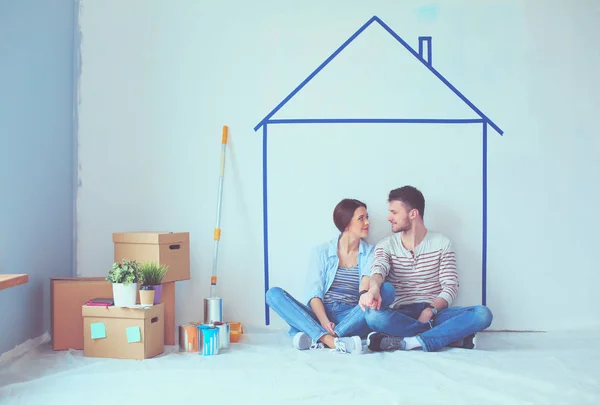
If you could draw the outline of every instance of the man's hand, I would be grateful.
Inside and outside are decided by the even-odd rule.
[[[332,336],[337,337],[336,333],[334,332],[335,324],[332,322],[328,320],[321,322],[321,326]]]
[[[363,311],[366,311],[366,307],[379,310],[381,306],[381,298],[380,294],[379,289],[371,288],[369,291],[361,295],[359,301],[359,305]]]
[[[429,321],[433,318],[433,312],[432,308],[428,308],[430,307],[426,308],[421,312],[421,313],[418,319],[419,322],[425,323]]]

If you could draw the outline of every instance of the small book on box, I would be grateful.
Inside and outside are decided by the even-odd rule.
[[[87,302],[87,306],[106,306],[106,307],[114,305],[114,300],[111,298],[95,298],[93,299],[92,299]]]

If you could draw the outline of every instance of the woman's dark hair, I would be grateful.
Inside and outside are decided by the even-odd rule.
[[[357,208],[362,207],[367,208],[366,204],[358,200],[354,199],[342,199],[336,206],[333,212],[333,220],[335,225],[340,232],[343,232],[351,221],[354,214]]]

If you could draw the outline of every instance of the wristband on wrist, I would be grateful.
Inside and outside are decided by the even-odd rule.
[[[432,305],[431,304],[427,306],[429,307],[427,308],[431,308],[433,312],[433,314],[435,317],[438,313],[438,310]]]
[[[368,290],[362,290],[359,292],[359,296],[360,296],[368,292]]]

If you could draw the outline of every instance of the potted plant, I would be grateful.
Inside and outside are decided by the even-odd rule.
[[[146,285],[142,285],[140,289],[140,304],[143,306],[152,306],[154,303],[155,293],[154,286]]]
[[[140,267],[143,277],[143,285],[147,287],[151,287],[154,291],[154,304],[159,304],[161,299],[162,287],[162,280],[166,273],[168,269],[168,265],[158,264],[152,261],[142,263]]]
[[[114,306],[120,307],[135,306],[138,283],[141,283],[143,275],[140,270],[140,266],[138,262],[134,260],[123,259],[121,262],[114,262],[111,269],[109,271],[106,280],[112,283]]]

